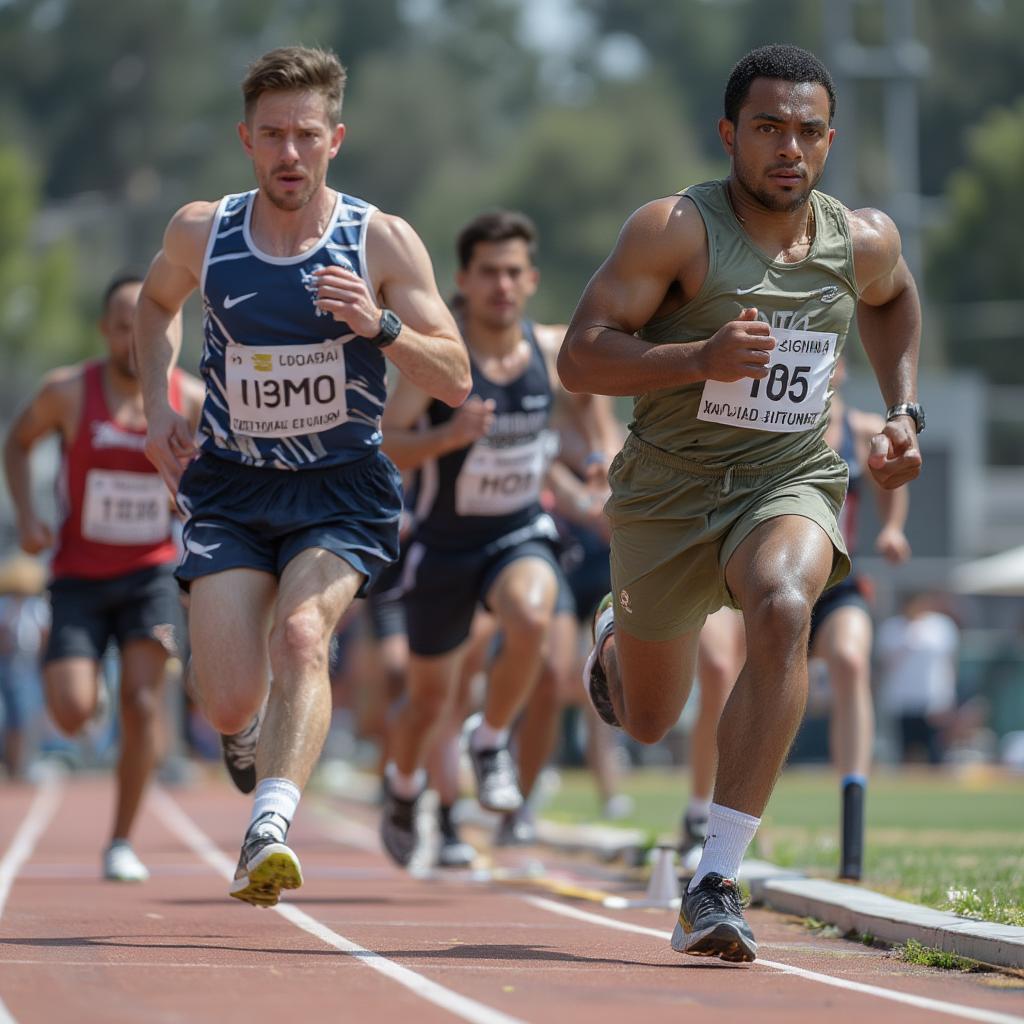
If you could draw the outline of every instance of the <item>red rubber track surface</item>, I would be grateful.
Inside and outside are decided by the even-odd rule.
[[[764,965],[735,966],[674,953],[664,937],[616,930],[554,912],[557,906],[665,933],[675,923],[671,911],[609,911],[596,902],[574,901],[525,885],[483,884],[461,877],[420,881],[392,867],[373,847],[374,813],[369,809],[306,798],[288,840],[302,860],[306,884],[286,902],[337,935],[442,987],[434,1002],[368,965],[369,954],[339,950],[275,911],[259,910],[227,898],[227,883],[194,847],[205,834],[233,865],[250,804],[220,780],[148,798],[135,837],[136,849],[153,874],[150,882],[134,885],[106,883],[99,878],[99,859],[111,815],[112,786],[110,778],[77,778],[61,785],[57,810],[13,879],[0,925],[0,1022],[218,1022],[297,1024],[318,1021],[424,1022],[462,1020],[509,1024],[508,1019],[546,1024],[631,1024],[630,1014],[642,1012],[644,1024],[722,1021],[865,1023],[1024,1018],[1024,982],[1001,975],[961,975],[910,966],[879,950],[838,939],[816,938],[794,921],[756,908],[747,912],[764,960],[949,1004],[929,1009],[890,1001],[877,994],[836,988]],[[40,795],[29,787],[0,790],[0,851],[8,851]],[[533,851],[551,869],[584,887],[616,889],[611,871]],[[495,859],[513,865],[523,852],[496,851]],[[181,812],[194,824],[184,829]]]

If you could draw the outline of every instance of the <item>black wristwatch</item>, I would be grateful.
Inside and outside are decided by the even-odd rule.
[[[925,426],[925,415],[923,406],[918,403],[898,403],[888,408],[886,414],[886,422],[901,416],[908,416],[914,420],[917,434],[923,433]]]
[[[378,349],[383,349],[395,341],[402,329],[403,325],[399,317],[390,309],[382,308],[378,334],[366,339]]]

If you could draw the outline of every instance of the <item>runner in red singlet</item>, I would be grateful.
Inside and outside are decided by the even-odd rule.
[[[114,279],[106,290],[100,327],[108,348],[106,357],[52,371],[15,420],[5,441],[5,466],[22,548],[33,555],[53,546],[50,592],[53,624],[43,663],[47,705],[55,724],[72,736],[95,714],[100,691],[99,665],[110,640],[120,648],[121,751],[117,770],[118,794],[111,841],[102,858],[104,876],[117,881],[143,881],[149,874],[130,846],[129,837],[158,748],[160,691],[167,659],[176,649],[175,634],[181,615],[177,585],[172,574],[177,555],[173,539],[170,497],[161,478],[144,453],[146,428],[132,354],[134,314],[142,278],[126,275]],[[57,537],[35,510],[29,456],[38,441],[55,432],[62,438],[63,460],[57,486],[62,518]],[[196,425],[203,391],[197,380],[177,370],[169,381],[169,400]]]

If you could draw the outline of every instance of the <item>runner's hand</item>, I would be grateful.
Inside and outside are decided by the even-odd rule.
[[[362,277],[336,264],[313,272],[318,279],[317,308],[331,314],[336,321],[343,322],[357,335],[368,338],[376,337],[380,330],[381,311]]]
[[[158,471],[172,495],[176,494],[181,475],[187,465],[198,452],[187,420],[168,406],[163,410],[147,415],[148,427],[145,454]]]
[[[868,461],[870,471],[880,486],[886,489],[894,489],[916,478],[921,471],[922,459],[917,443],[916,432],[913,419],[908,416],[900,416],[886,422],[883,432],[872,437]]]
[[[50,525],[32,515],[30,519],[18,523],[18,544],[27,554],[34,555],[52,547],[54,542],[54,535]]]
[[[482,400],[479,396],[472,395],[460,406],[454,412],[447,425],[448,435],[453,450],[459,450],[469,446],[488,433],[493,424],[496,404],[493,399]]]
[[[757,319],[757,308],[744,308],[737,319],[725,324],[705,343],[702,358],[704,379],[726,382],[732,382],[745,378],[762,379],[767,377],[771,351],[776,345],[769,324]]]
[[[886,527],[881,530],[875,542],[875,550],[893,565],[901,564],[909,560],[911,553],[911,548],[908,540],[902,529],[895,527]]]

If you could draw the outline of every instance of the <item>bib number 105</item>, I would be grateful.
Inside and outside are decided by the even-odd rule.
[[[809,376],[812,366],[795,366],[791,368],[783,363],[776,363],[771,368],[767,377],[763,379],[754,379],[751,384],[750,397],[755,400],[759,395],[762,381],[765,385],[765,396],[772,401],[779,401],[786,397],[793,403],[800,403],[806,399],[809,389]]]

